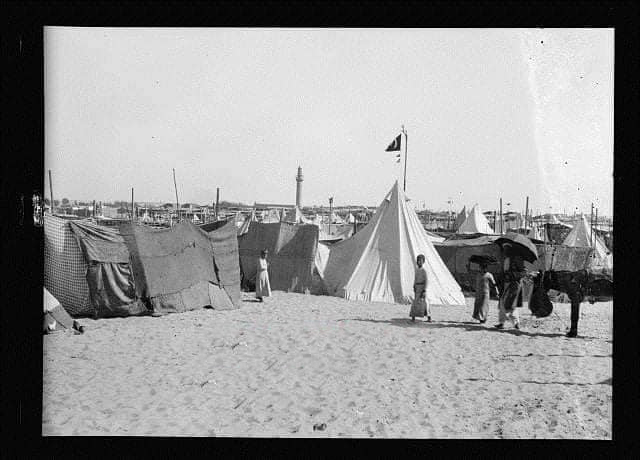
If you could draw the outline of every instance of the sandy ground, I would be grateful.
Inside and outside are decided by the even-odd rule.
[[[473,299],[467,299],[467,307],[433,306],[434,323],[408,322],[408,306],[377,303],[350,302],[337,298],[277,292],[263,304],[255,302],[248,293],[240,310],[223,312],[206,309],[160,317],[81,320],[88,330],[83,336],[65,332],[44,336],[43,435],[106,435],[455,438],[580,438],[611,439],[612,355],[612,302],[583,305],[577,340],[563,337],[569,323],[569,304],[555,304],[551,317],[535,320],[526,306],[521,311],[522,329],[493,330],[491,326],[497,322],[497,308],[494,301],[486,325],[478,325],[471,317]]]

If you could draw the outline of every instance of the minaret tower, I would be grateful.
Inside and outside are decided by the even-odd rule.
[[[303,176],[302,169],[299,165],[296,180],[296,207],[301,208],[302,188]]]

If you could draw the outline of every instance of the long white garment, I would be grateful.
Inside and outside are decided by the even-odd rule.
[[[258,262],[256,278],[256,297],[260,298],[263,297],[267,297],[271,295],[271,291],[268,273],[268,264],[265,259],[259,258]]]

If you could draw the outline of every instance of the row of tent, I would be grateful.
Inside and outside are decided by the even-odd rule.
[[[586,216],[582,215],[578,221],[573,225],[566,224],[559,221],[554,215],[550,224],[555,227],[561,227],[565,230],[558,234],[563,236],[560,245],[564,246],[581,248],[594,247],[593,263],[597,266],[612,269],[613,264],[612,255],[602,239],[596,232],[591,231]],[[456,219],[457,234],[471,234],[494,235],[496,234],[476,203],[470,212],[466,213],[466,207],[464,207]],[[542,241],[546,239],[543,233],[545,229],[534,226],[529,231],[526,236],[532,239]]]
[[[255,278],[256,262],[262,249],[269,249],[271,286],[274,290],[331,295],[352,299],[406,303],[412,301],[415,258],[424,253],[431,282],[427,294],[430,303],[464,305],[462,291],[438,254],[414,211],[408,208],[403,194],[396,182],[379,207],[372,220],[357,233],[329,247],[320,241],[322,226],[296,224],[284,222],[268,223],[251,221],[237,225],[236,219],[197,226],[187,220],[169,229],[155,229],[127,222],[116,228],[99,226],[89,220],[70,221],[45,215],[45,286],[72,315],[100,317],[138,315],[152,312],[163,314],[210,306],[219,309],[237,308],[240,303],[240,285],[249,286]]]
[[[408,303],[412,301],[416,256],[423,253],[429,279],[427,298],[431,304],[465,305],[461,286],[471,274],[468,261],[470,255],[488,253],[500,260],[500,250],[489,235],[477,240],[445,241],[425,230],[396,182],[382,201],[369,223],[342,241],[327,246],[321,240],[322,226],[284,222],[264,223],[249,219],[243,222],[233,219],[196,226],[188,220],[167,229],[155,229],[127,222],[116,228],[99,226],[89,220],[70,221],[45,215],[45,286],[71,315],[101,317],[180,312],[208,306],[218,309],[239,308],[241,284],[249,290],[255,281],[257,260],[262,249],[268,249],[271,288],[275,290],[336,296],[354,300]],[[572,251],[567,247],[541,246],[540,269],[585,268],[593,250]]]

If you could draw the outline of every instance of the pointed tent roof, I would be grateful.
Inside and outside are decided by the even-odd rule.
[[[410,303],[413,298],[413,283],[415,275],[415,261],[418,254],[424,254],[428,278],[427,300],[433,304],[464,305],[465,301],[460,287],[453,277],[430,241],[415,212],[408,207],[397,181],[380,205],[371,221],[360,231],[350,238],[332,246],[324,273],[324,281],[329,294],[349,299],[403,303]]]
[[[306,224],[311,223],[311,221],[305,217],[298,207],[296,206],[288,212],[285,216],[283,220],[286,222],[292,222],[290,223],[301,224],[299,223]]]
[[[333,224],[339,224],[344,223],[344,220],[338,215],[336,213],[332,211],[330,217],[330,223]]]
[[[482,213],[478,204],[476,204],[469,213],[466,219],[458,229],[456,233],[469,234],[479,233],[486,234],[494,234],[494,230],[490,226],[486,218]]]
[[[563,245],[575,247],[590,247],[591,233],[589,224],[584,214],[581,219],[576,223],[571,231],[567,236],[563,242]],[[601,264],[610,267],[612,266],[612,255],[600,237],[594,232],[594,245],[596,260],[596,265]]]
[[[466,205],[465,205],[460,212],[456,218],[455,223],[455,228],[458,229],[464,222],[468,216],[469,214],[466,209]]]

